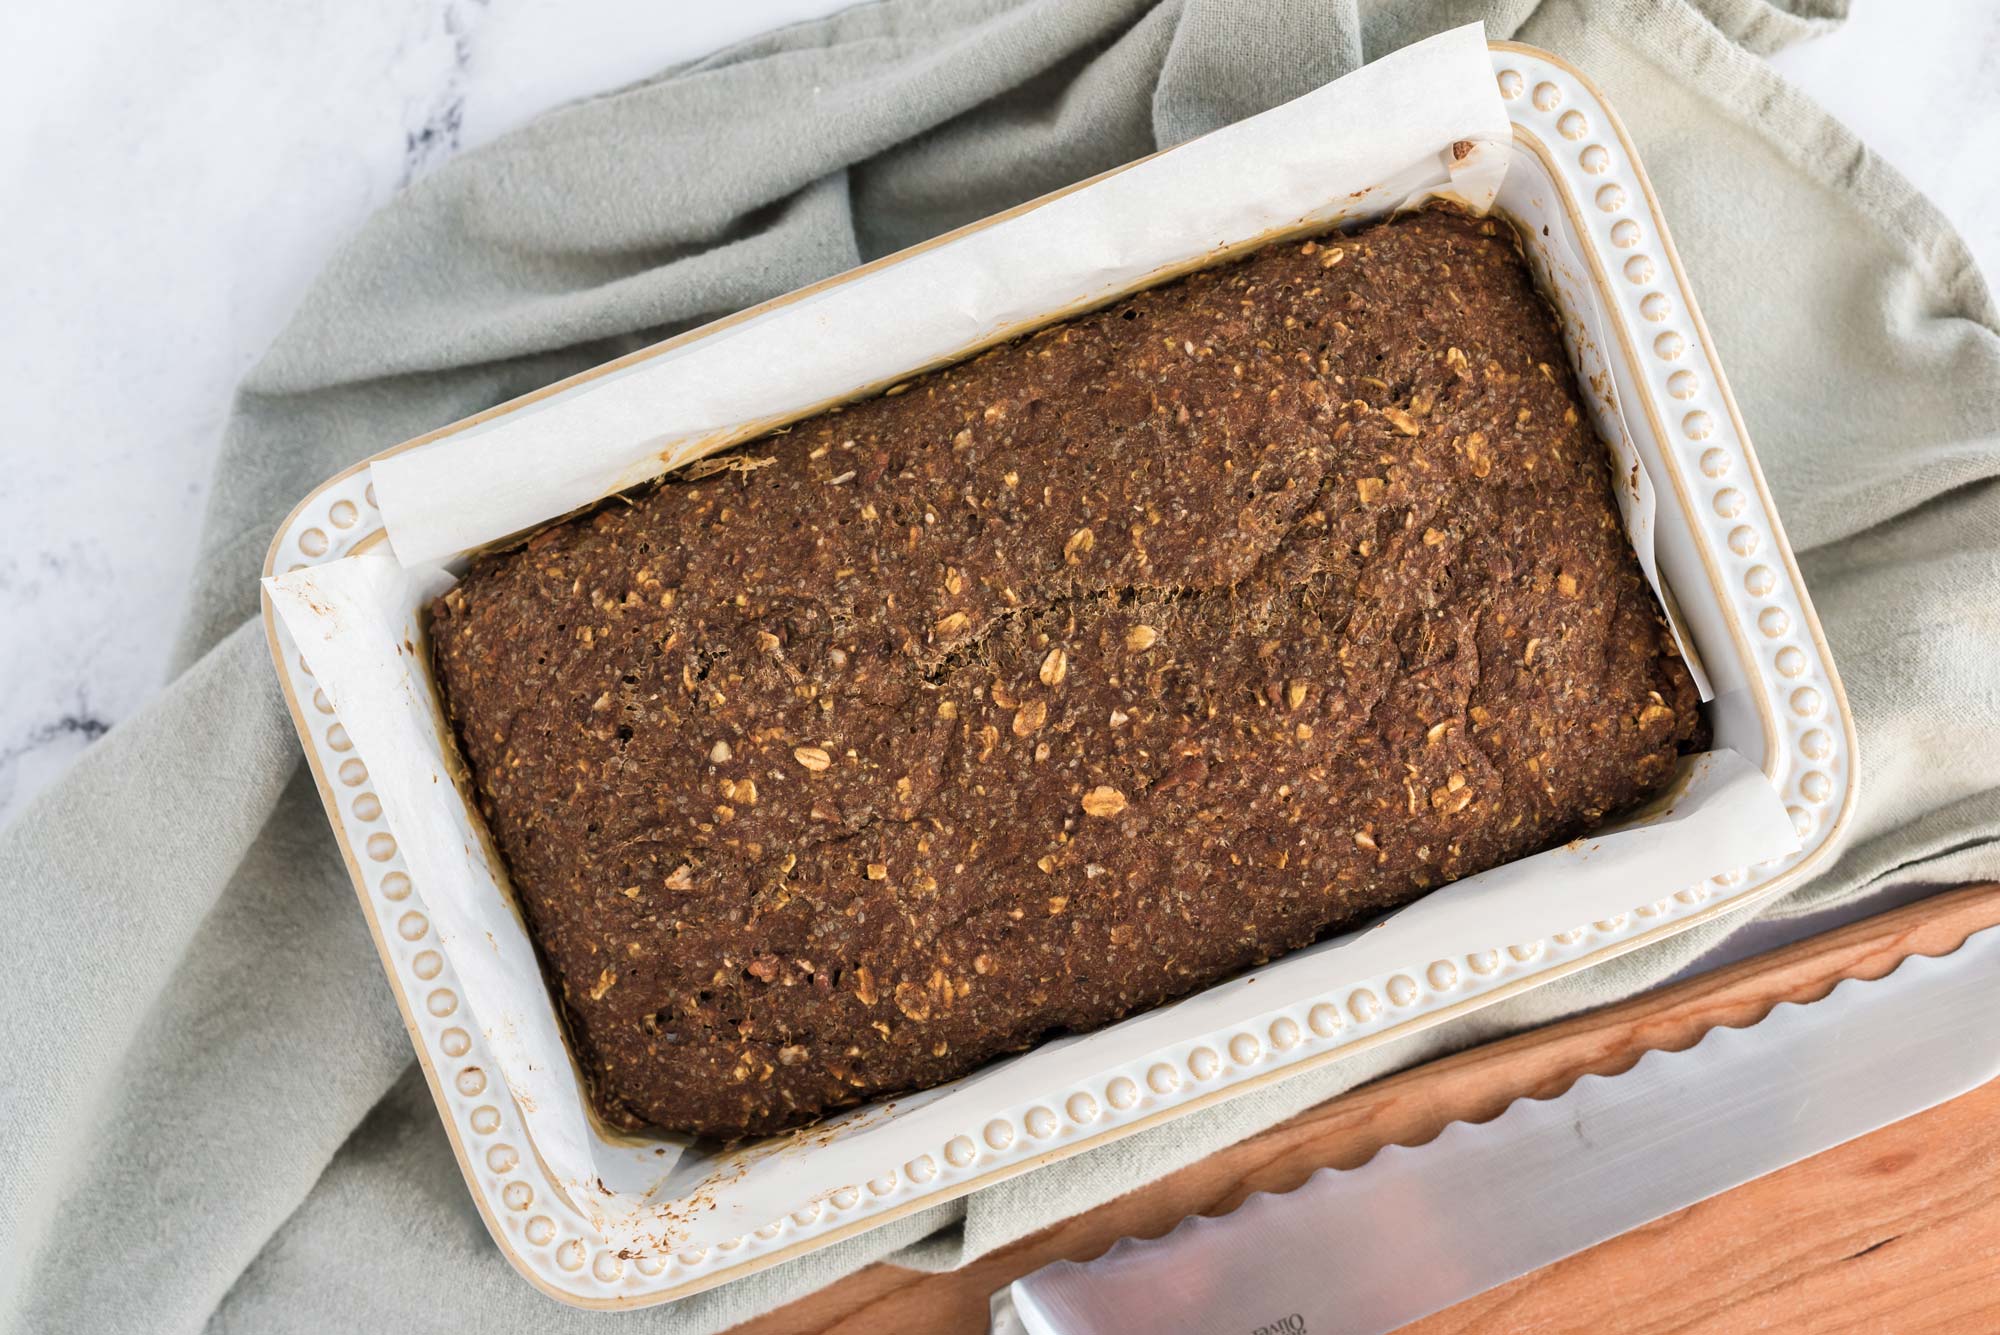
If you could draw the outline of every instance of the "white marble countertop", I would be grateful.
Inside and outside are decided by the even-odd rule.
[[[0,822],[60,773],[81,749],[158,691],[195,553],[207,482],[234,384],[269,342],[338,241],[408,180],[561,102],[615,87],[770,27],[841,8],[846,0],[752,0],[751,4],[656,7],[637,0],[306,0],[280,7],[193,0],[165,9],[125,0],[106,5],[19,6],[0,23],[17,58],[0,90],[0,244],[12,271],[0,298],[0,352],[17,400],[0,503]],[[2000,269],[2000,178],[1985,155],[2000,133],[2000,7],[1945,0],[1860,0],[1847,27],[1779,58],[1777,65],[1928,192],[1966,235],[1988,274]]]

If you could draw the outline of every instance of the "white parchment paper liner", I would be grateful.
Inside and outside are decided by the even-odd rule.
[[[373,464],[370,476],[395,549],[407,565],[438,561],[549,519],[729,443],[1070,312],[1101,303],[1278,232],[1379,215],[1437,193],[1484,209],[1498,186],[1511,133],[1477,24],[1395,53],[1309,95],[1150,159],[1033,209],[486,421]],[[1475,146],[1460,160],[1451,153],[1455,141]]]
[[[1779,797],[1755,766],[1727,751],[1689,760],[1670,802],[1635,823],[1456,883],[1363,932],[1296,953],[1251,975],[1096,1033],[1050,1043],[944,1088],[852,1112],[811,1134],[728,1151],[682,1139],[606,1136],[590,1118],[547,988],[479,824],[452,781],[444,727],[422,658],[421,609],[455,579],[449,566],[467,552],[819,408],[1277,235],[1386,213],[1439,194],[1483,210],[1503,191],[1514,151],[1477,24],[1405,49],[1315,93],[1016,216],[372,465],[391,546],[265,580],[274,604],[373,776],[388,827],[424,891],[440,939],[550,1174],[614,1245],[650,1252],[723,1242],[983,1123],[991,1110],[1047,1095],[1162,1048],[1414,962],[1533,939],[1651,902],[1712,875],[1796,850],[1797,840]],[[1605,317],[1574,253],[1538,251],[1537,268],[1560,302],[1591,410],[1631,485],[1619,487],[1621,511],[1651,580],[1653,493],[1600,367]],[[1529,214],[1553,201],[1523,196],[1508,211]]]

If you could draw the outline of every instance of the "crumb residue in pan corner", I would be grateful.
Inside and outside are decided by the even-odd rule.
[[[525,1116],[532,1116],[538,1111],[538,1102],[510,1079],[506,1082],[510,1093]]]

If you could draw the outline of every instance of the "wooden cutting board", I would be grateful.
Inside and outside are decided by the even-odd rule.
[[[1997,1331],[2000,1320],[2000,1081],[1955,1100],[1655,1222],[1417,1322],[1409,1333],[1507,1332]],[[2000,924],[2000,884],[1948,892],[1571,1020],[1452,1056],[1354,1090],[1156,1182],[945,1275],[877,1265],[737,1329],[736,1335],[893,1335],[986,1330],[989,1296],[1009,1281],[1052,1260],[1094,1258],[1124,1236],[1156,1237],[1190,1214],[1225,1214],[1254,1191],[1290,1191],[1321,1167],[1356,1167],[1386,1144],[1424,1144],[1452,1121],[1487,1121],[1519,1097],[1554,1097],[1585,1073],[1616,1074],[1650,1049],[1683,1050],[1715,1026],[1753,1024],[1780,1001],[1816,1001],[1842,979],[1881,977],[1910,954],[1947,955],[1974,932]]]

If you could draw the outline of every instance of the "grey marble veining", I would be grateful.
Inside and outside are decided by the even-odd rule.
[[[0,290],[0,360],[14,388],[0,483],[0,822],[64,770],[81,750],[159,690],[197,546],[209,475],[233,391],[344,236],[394,193],[450,158],[562,102],[620,86],[769,27],[837,9],[848,0],[786,0],[746,6],[656,6],[640,0],[308,0],[278,7],[195,0],[166,10],[125,0],[106,6],[16,6],[0,22],[5,47],[38,57],[12,63],[0,96],[0,245],[12,271]]]

